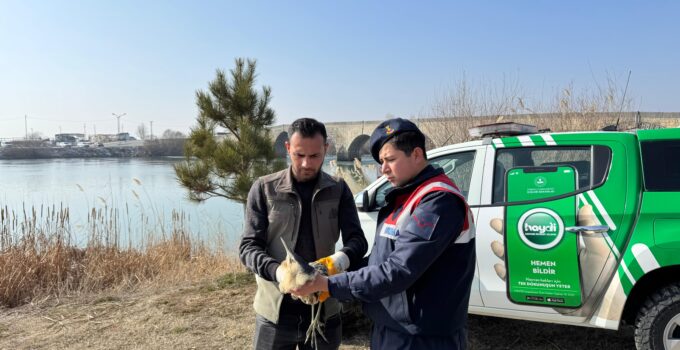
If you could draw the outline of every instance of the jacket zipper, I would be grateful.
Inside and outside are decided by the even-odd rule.
[[[295,227],[293,233],[292,233],[295,238],[292,243],[292,249],[294,250],[297,243],[297,241],[299,237],[299,227],[301,219],[301,212],[302,208],[301,207],[301,203],[299,195],[294,191],[291,191],[291,195],[292,194],[296,197],[296,201],[298,205],[298,209],[297,214],[295,217]],[[294,207],[294,204],[290,203],[291,207]]]

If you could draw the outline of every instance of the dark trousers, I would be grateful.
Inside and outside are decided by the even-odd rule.
[[[256,317],[256,326],[254,344],[254,349],[261,350],[292,350],[297,348],[303,350],[314,349],[311,345],[311,340],[305,343],[305,339],[311,318],[311,313],[307,314],[282,314],[279,317],[278,325],[273,323],[258,314]],[[323,329],[327,342],[317,333],[317,350],[333,350],[338,349],[341,342],[342,328],[340,315],[338,314],[325,321]]]
[[[421,349],[438,350],[465,350],[467,347],[467,332],[463,329],[451,336],[433,336],[413,335],[397,331],[374,323],[371,334],[371,343],[370,348],[373,350],[408,350],[412,349],[417,350]]]

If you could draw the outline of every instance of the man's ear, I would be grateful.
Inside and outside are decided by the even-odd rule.
[[[285,141],[285,147],[288,154],[290,151],[290,145],[289,141]]]
[[[328,143],[325,143],[324,148],[324,155],[327,154],[329,145]]]
[[[420,159],[425,160],[424,156],[424,152],[423,149],[419,147],[415,147],[412,152],[415,155],[416,159]]]

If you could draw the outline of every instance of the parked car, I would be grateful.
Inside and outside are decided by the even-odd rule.
[[[509,123],[483,126],[475,130],[481,139],[435,149],[427,152],[431,164],[444,170],[466,196],[475,217],[477,263],[468,310],[474,314],[617,330],[622,323],[635,325],[635,342],[638,349],[680,349],[680,128],[617,132],[538,133],[534,127]],[[371,245],[375,235],[377,211],[385,204],[385,194],[392,187],[384,178],[380,178],[355,197],[362,226]]]
[[[72,142],[56,142],[53,144],[57,147],[64,148],[70,148],[74,146],[74,143]]]

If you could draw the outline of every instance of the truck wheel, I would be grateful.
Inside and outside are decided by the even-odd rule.
[[[646,349],[655,350],[680,350],[680,283],[674,283],[659,290],[654,293],[645,301],[638,314],[635,325],[635,343],[638,350]]]

